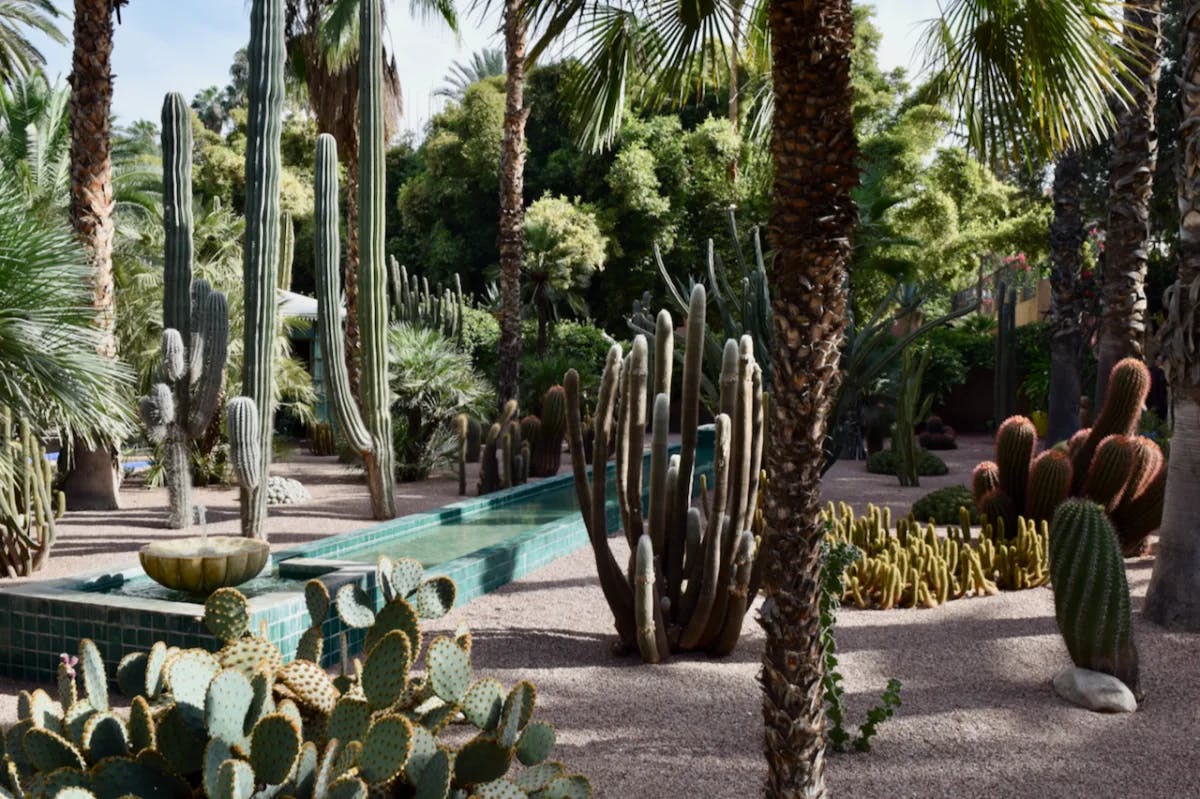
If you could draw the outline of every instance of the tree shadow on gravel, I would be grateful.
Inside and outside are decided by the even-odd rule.
[[[673,654],[666,664],[652,666],[643,664],[637,652],[618,654],[613,650],[618,640],[615,633],[584,633],[563,629],[511,629],[485,628],[472,631],[473,649],[478,648],[478,662],[491,668],[510,669],[526,668],[533,662],[540,668],[602,667],[607,668],[643,667],[648,669],[670,668],[672,664],[695,662],[718,663],[757,663],[761,658],[761,646],[747,645],[743,640],[729,657],[713,658],[702,652]]]

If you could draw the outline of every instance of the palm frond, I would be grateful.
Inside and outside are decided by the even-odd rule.
[[[20,79],[30,77],[39,72],[45,64],[45,56],[31,41],[30,33],[35,32],[45,36],[57,45],[68,41],[55,22],[62,15],[50,0],[0,0],[0,84],[9,85]]]

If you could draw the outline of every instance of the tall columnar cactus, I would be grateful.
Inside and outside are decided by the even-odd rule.
[[[0,404],[0,577],[18,577],[32,574],[44,565],[56,540],[56,520],[65,512],[65,498],[62,493],[52,490],[54,469],[46,458],[46,453],[26,419],[14,420],[10,410]]]
[[[509,400],[505,405],[498,420],[492,424],[484,437],[481,451],[478,493],[482,495],[526,482],[529,474],[530,449],[529,442],[524,440],[521,421],[517,419],[518,406],[516,400]]]
[[[647,414],[648,350],[644,336],[637,336],[627,359],[618,344],[608,352],[594,418],[594,449],[590,481],[584,452],[579,374],[571,369],[565,376],[566,423],[578,502],[593,548],[603,592],[613,612],[621,643],[628,651],[638,650],[646,662],[661,662],[673,651],[704,650],[720,657],[735,647],[745,613],[756,592],[755,565],[762,522],[756,508],[761,476],[764,394],[750,336],[726,344],[719,412],[715,425],[713,480],[701,507],[692,507],[706,307],[705,288],[696,285],[690,297],[681,388],[682,439],[678,456],[668,454],[670,384],[662,369],[656,370],[654,403]],[[634,554],[625,573],[619,565],[608,543],[606,498],[608,450],[616,412],[619,422],[615,437],[616,495],[627,542]],[[645,425],[651,424],[649,471],[644,470]],[[673,362],[673,352],[655,352],[658,363]]]
[[[292,288],[292,280],[295,236],[292,217],[290,213],[282,212],[280,222],[280,246],[278,280],[278,288],[286,292]]]
[[[997,331],[995,346],[995,369],[993,403],[994,419],[1008,418],[1012,414],[1016,398],[1016,372],[1015,309],[1017,302],[1016,293],[1002,281],[998,284],[996,293]]]
[[[1101,506],[1086,500],[1068,500],[1056,512],[1051,526],[1049,561],[1058,624],[1072,659],[1077,666],[1110,674],[1122,680],[1135,694],[1139,693],[1137,652],[1133,641],[1129,595],[1124,566],[1116,535]]]
[[[282,0],[253,0],[251,7],[251,30],[248,51],[248,106],[245,169],[246,196],[245,213],[246,224],[243,249],[243,275],[245,306],[242,393],[255,403],[258,422],[258,474],[265,476],[270,472],[275,401],[274,370],[280,242],[280,183],[281,167],[280,144],[284,90],[284,13]],[[254,487],[241,490],[241,524],[243,536],[264,538],[267,512],[266,479],[261,479]]]
[[[973,493],[979,510],[994,513],[1006,507],[1011,514],[1034,520],[1051,519],[1055,508],[1069,496],[1086,497],[1102,505],[1117,531],[1123,552],[1130,557],[1142,554],[1147,536],[1160,525],[1167,467],[1161,449],[1150,439],[1134,435],[1149,385],[1149,374],[1142,362],[1127,358],[1113,368],[1101,413],[1094,426],[1077,432],[1067,441],[1029,461],[1037,441],[1032,423],[1022,417],[1010,417],[1001,427],[996,440],[996,462],[980,463],[973,476]],[[1006,527],[1010,532],[1015,518],[1007,518]],[[999,492],[1005,499],[990,495]]]
[[[170,508],[167,525],[176,529],[187,528],[192,515],[190,456],[191,442],[204,435],[220,403],[228,350],[229,326],[226,295],[213,290],[205,280],[193,278],[193,225],[191,172],[192,156],[191,111],[181,94],[167,94],[162,110],[163,192],[165,248],[163,286],[163,330],[161,352],[162,383],[158,383],[140,403],[140,414],[151,439],[160,445],[165,461]]]
[[[461,343],[463,310],[465,305],[460,276],[455,272],[453,288],[431,291],[428,280],[409,273],[406,267],[400,265],[394,257],[389,257],[395,319],[419,327],[440,331],[447,337]]]
[[[897,394],[895,431],[893,446],[898,458],[897,473],[901,486],[919,486],[918,465],[918,451],[915,427],[927,416],[934,396],[928,395],[922,401],[921,390],[924,372],[928,362],[928,349],[917,357],[910,348],[903,352],[900,386]]]

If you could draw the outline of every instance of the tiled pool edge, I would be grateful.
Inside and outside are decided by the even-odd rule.
[[[216,650],[218,643],[202,624],[202,607],[196,604],[104,593],[83,588],[89,584],[141,575],[140,567],[118,572],[95,572],[76,577],[0,586],[0,675],[42,683],[53,682],[60,652],[76,653],[80,638],[91,638],[101,651],[112,679],[121,658],[130,652],[147,650],[158,639],[171,645]],[[361,581],[378,608],[384,601],[375,586],[374,565],[321,557],[325,550],[341,551],[364,546],[383,537],[399,540],[446,520],[467,517],[560,488],[574,479],[571,472],[480,497],[457,501],[434,511],[407,516],[337,536],[318,546],[295,547],[272,554],[272,561],[298,577],[316,576],[334,591],[346,582]],[[430,568],[428,573],[449,575],[457,584],[456,608],[588,544],[586,528],[577,510],[568,516]],[[249,598],[252,629],[266,622],[269,637],[289,660],[294,655],[300,636],[311,625],[302,591],[279,591]],[[325,620],[323,665],[332,666],[340,657],[339,636],[345,629],[336,617]],[[615,500],[605,504],[609,530],[616,526],[619,514]],[[349,635],[352,653],[361,648],[362,632],[350,630]],[[607,465],[609,480],[616,474],[613,462]],[[701,447],[712,445],[701,437]]]

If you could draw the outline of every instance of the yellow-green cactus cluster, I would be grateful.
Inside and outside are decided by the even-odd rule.
[[[960,597],[992,595],[1002,590],[1022,590],[1047,583],[1048,526],[1018,519],[1018,535],[1011,540],[1006,537],[1002,519],[994,526],[985,519],[976,536],[972,532],[968,512],[963,508],[959,525],[949,525],[941,535],[932,523],[922,525],[910,517],[898,520],[893,531],[890,509],[870,506],[864,516],[857,516],[849,505],[829,503],[822,515],[830,542],[854,545],[863,556],[846,568],[843,601],[853,601],[859,608],[934,607]]]

